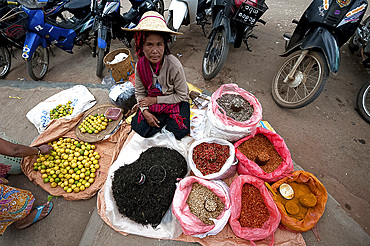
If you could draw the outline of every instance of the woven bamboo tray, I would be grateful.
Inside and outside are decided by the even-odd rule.
[[[78,138],[79,139],[85,142],[93,143],[101,140],[115,129],[123,117],[123,114],[121,113],[118,119],[113,121],[109,122],[106,128],[98,133],[92,133],[92,134],[85,132],[87,133],[82,133],[79,128],[78,128],[83,121],[87,116],[92,115],[98,114],[100,115],[105,113],[108,108],[112,107],[116,107],[116,106],[109,104],[106,104],[102,105],[98,105],[85,112],[83,116],[80,120],[76,128],[75,129],[75,133]]]

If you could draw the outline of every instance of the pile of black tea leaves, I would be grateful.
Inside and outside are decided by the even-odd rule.
[[[184,178],[187,173],[187,164],[186,160],[178,151],[164,147],[152,147],[141,153],[137,160],[130,164],[122,166],[114,172],[112,187],[113,196],[117,205],[118,209],[121,214],[138,223],[144,225],[150,225],[155,228],[160,224],[162,219],[171,205],[176,188],[176,183],[179,178]]]

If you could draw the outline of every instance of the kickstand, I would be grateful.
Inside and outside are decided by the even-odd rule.
[[[55,58],[55,55],[51,47],[49,47],[50,52],[53,58],[54,56]]]

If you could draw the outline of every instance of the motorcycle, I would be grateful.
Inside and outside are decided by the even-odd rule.
[[[370,68],[370,15],[360,24],[355,33],[349,41],[348,46],[349,50],[353,53],[357,53],[361,56],[364,67]],[[356,102],[357,110],[363,119],[370,123],[370,81],[369,81],[363,85],[358,93]]]
[[[164,11],[164,4],[163,0],[129,0],[132,5],[128,12],[127,12],[122,15],[120,13],[120,1],[118,0],[109,1],[103,0],[91,0],[91,11],[95,18],[93,26],[93,30],[95,37],[95,41],[93,51],[93,57],[97,57],[97,61],[96,76],[102,77],[103,65],[103,58],[109,53],[111,40],[117,38],[124,43],[123,44],[129,48],[131,48],[131,41],[133,38],[133,33],[122,30],[122,28],[132,28],[136,26],[140,20],[141,17],[145,12],[153,10],[158,12],[163,15]]]
[[[212,20],[213,24],[209,42],[205,51],[202,63],[202,74],[205,79],[209,80],[215,77],[221,69],[227,57],[229,48],[229,44],[234,44],[234,48],[240,48],[242,41],[246,46],[247,50],[251,51],[248,42],[248,38],[259,38],[253,32],[258,22],[266,25],[266,22],[260,18],[268,8],[264,0],[248,0],[244,1],[234,0],[214,0],[212,3]]]
[[[198,25],[202,27],[203,34],[207,37],[209,36],[210,32],[212,17],[211,0],[172,0],[169,7],[167,19],[166,22],[169,29],[179,32],[181,25],[188,25],[196,23]]]
[[[280,107],[294,109],[303,107],[313,102],[320,94],[323,90],[329,75],[329,71],[336,75],[339,69],[340,59],[339,48],[343,46],[351,37],[355,32],[360,23],[367,8],[368,4],[366,0],[314,0],[305,11],[299,21],[292,20],[297,25],[292,35],[286,34],[283,35],[286,41],[285,51],[281,56],[288,57],[286,61],[280,66],[276,73],[272,82],[272,95],[273,99]]]
[[[59,22],[51,18],[46,17],[43,8],[48,2],[48,0],[17,0],[21,4],[20,8],[27,14],[27,27],[28,31],[26,35],[22,53],[22,57],[26,62],[27,71],[32,79],[37,80],[41,80],[47,72],[49,65],[49,46],[54,45],[71,54],[74,45],[82,46],[83,45],[90,45],[92,37],[90,33],[94,19],[90,11],[86,12],[86,9],[89,9],[90,1],[88,0],[77,0],[71,1],[64,6],[64,9],[76,14],[64,21]],[[76,16],[83,17],[80,19],[76,17]]]
[[[25,13],[14,6],[18,3],[9,3],[6,1],[0,1],[0,65],[0,79],[5,78],[9,72],[11,67],[11,56],[15,57],[14,55],[13,48],[22,49],[26,33],[27,17]]]

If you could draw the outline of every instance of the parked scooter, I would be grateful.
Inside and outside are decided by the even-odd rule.
[[[0,79],[5,78],[9,72],[11,67],[11,56],[15,57],[13,52],[14,48],[22,49],[27,29],[27,15],[16,6],[17,3],[9,3],[1,0],[0,3]]]
[[[163,15],[164,9],[164,4],[163,0],[129,0],[132,5],[128,12],[124,13],[122,16],[120,13],[120,0],[107,1],[105,0],[91,0],[91,10],[95,18],[93,27],[93,31],[95,34],[95,40],[93,52],[93,57],[97,56],[97,61],[96,76],[102,77],[103,65],[103,58],[109,53],[111,40],[117,38],[130,48],[133,37],[133,33],[122,30],[122,28],[132,28],[136,26],[140,20],[142,14],[148,11],[156,11]]]
[[[211,29],[212,17],[211,0],[172,0],[168,9],[167,26],[172,30],[179,31],[182,24],[187,26],[195,23],[202,27],[203,32],[206,37],[209,37]]]
[[[295,29],[293,35],[283,34],[287,41],[285,51],[281,56],[289,56],[285,62],[281,65],[276,73],[272,82],[272,95],[274,100],[280,107],[294,109],[303,107],[314,101],[324,89],[330,71],[334,74],[338,73],[340,61],[340,55],[339,48],[349,40],[356,30],[367,8],[368,4],[366,0],[314,0],[308,7],[299,21],[293,19],[293,23],[297,24]]]
[[[258,38],[255,34],[252,33],[258,22],[265,24],[267,23],[260,18],[268,8],[264,0],[248,0],[244,1],[236,0],[214,0],[212,3],[212,14],[213,24],[212,31],[209,42],[206,48],[202,64],[202,74],[204,78],[208,80],[214,78],[220,71],[227,57],[229,48],[229,44],[234,44],[234,48],[239,48],[242,42],[246,45],[247,50],[251,51],[248,42],[249,37]]]
[[[89,0],[72,0],[63,8],[77,15],[69,18],[65,21],[59,22],[53,19],[46,17],[42,8],[47,4],[48,0],[17,0],[21,5],[20,7],[28,16],[27,32],[23,49],[22,56],[26,61],[27,70],[31,78],[35,80],[41,80],[45,75],[49,66],[49,53],[48,48],[50,45],[54,45],[69,53],[73,54],[72,50],[75,45],[81,46],[85,44],[90,45],[91,38],[90,33],[93,23],[93,18],[90,11],[86,12],[86,8],[89,8],[90,2]],[[80,19],[76,17],[76,16],[83,17]],[[67,6],[73,6],[69,9]]]

